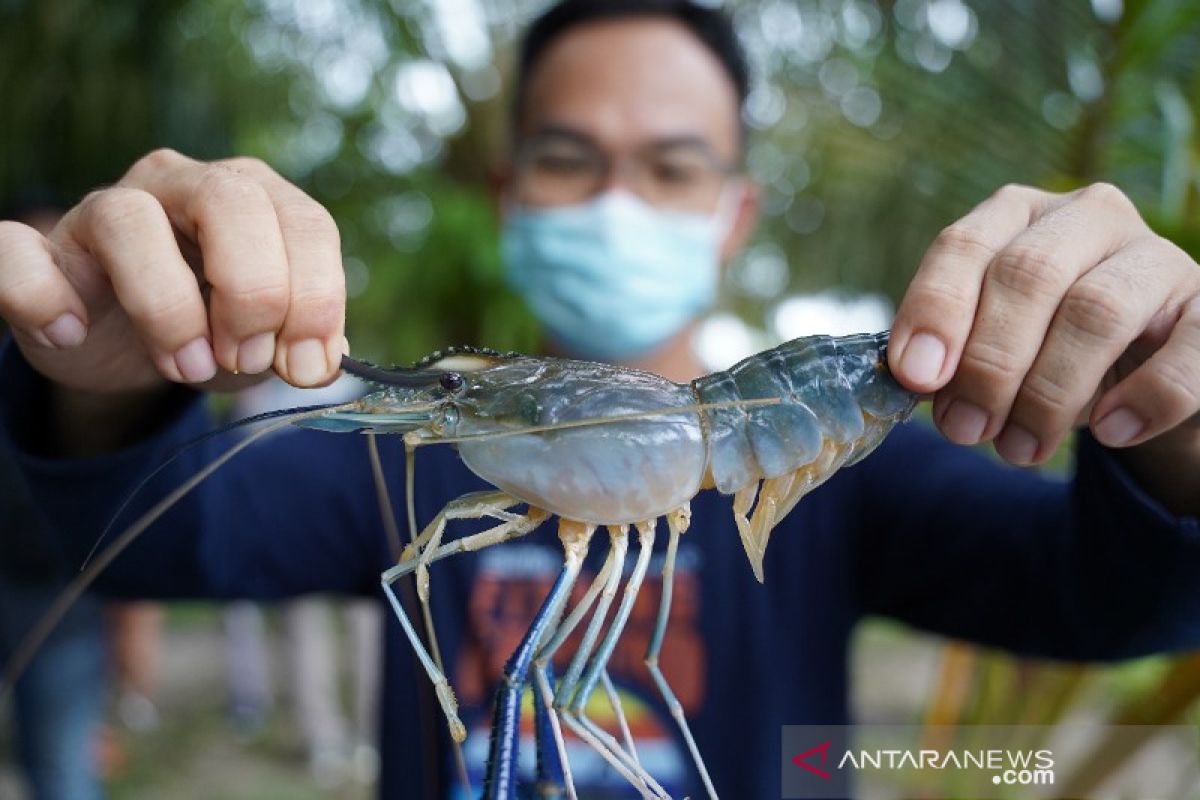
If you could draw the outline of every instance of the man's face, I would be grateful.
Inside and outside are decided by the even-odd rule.
[[[546,48],[529,77],[517,127],[518,139],[510,194],[527,206],[550,206],[584,201],[604,191],[620,188],[662,208],[712,214],[729,198],[725,191],[740,162],[739,112],[735,86],[715,56],[682,25],[666,19],[632,17],[584,24],[559,36]],[[734,224],[721,249],[726,258],[741,242],[753,221],[753,198],[744,190],[735,197]]]

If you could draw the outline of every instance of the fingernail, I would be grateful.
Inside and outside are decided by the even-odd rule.
[[[75,315],[71,313],[65,313],[43,328],[42,333],[53,346],[61,348],[71,348],[82,344],[86,336],[86,328],[81,320]]]
[[[192,383],[202,383],[214,377],[217,371],[217,367],[211,347],[206,339],[202,337],[192,341],[178,350],[174,356],[175,363],[185,381]]]
[[[1094,428],[1095,436],[1102,444],[1115,447],[1125,445],[1139,435],[1145,427],[1141,419],[1130,410],[1126,408],[1118,408],[1107,415],[1096,424]]]
[[[346,356],[350,355],[351,350],[349,341],[347,337],[343,336],[342,343],[342,351]]]
[[[258,374],[267,370],[272,364],[274,360],[276,339],[274,333],[269,332],[256,335],[242,342],[238,347],[237,362],[239,372],[250,374]]]
[[[287,355],[287,367],[291,378],[294,383],[305,385],[312,385],[324,378],[328,370],[324,343],[316,339],[307,339],[292,345],[289,349]]]
[[[922,332],[914,335],[910,340],[904,352],[900,366],[904,376],[914,383],[929,384],[936,380],[941,371],[946,355],[946,348],[939,338],[931,334]]]
[[[1026,465],[1032,464],[1039,448],[1039,440],[1031,433],[1018,425],[1008,425],[997,439],[995,444],[997,452],[1004,458],[1013,464]]]
[[[962,445],[972,445],[978,443],[981,438],[989,420],[988,413],[974,404],[965,400],[958,399],[951,402],[942,419],[940,427],[943,432],[950,440]]]

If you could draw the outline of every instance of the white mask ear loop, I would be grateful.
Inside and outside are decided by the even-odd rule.
[[[710,218],[716,237],[718,249],[722,246],[726,238],[732,231],[737,220],[738,212],[745,195],[745,180],[741,178],[729,178],[720,190],[716,207]]]

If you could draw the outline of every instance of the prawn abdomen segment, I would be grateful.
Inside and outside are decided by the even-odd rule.
[[[536,417],[522,421],[539,429],[530,433],[462,439],[456,444],[465,464],[479,476],[508,493],[559,516],[599,525],[626,524],[661,516],[691,500],[699,490],[705,471],[707,455],[699,413],[693,410],[670,414],[669,409],[690,407],[695,401],[689,388],[652,375],[591,364],[588,369],[562,375],[560,380],[523,386],[520,407],[536,410]],[[562,423],[574,423],[644,412],[651,414],[645,418],[623,419],[596,425],[553,427]]]
[[[697,403],[718,405],[704,409],[709,439],[709,476],[719,492],[735,495],[734,516],[756,577],[763,580],[762,561],[770,531],[801,499],[839,469],[864,457],[880,443],[893,426],[909,416],[917,398],[898,384],[886,370],[886,333],[841,337],[816,336],[793,340],[739,362],[728,370],[693,381]],[[781,402],[770,405],[736,405],[739,401],[775,398]]]
[[[895,423],[908,417],[916,397],[895,382],[887,371],[885,353],[887,333],[843,337],[815,336],[795,339],[741,361],[729,369],[693,381],[696,402],[720,406],[705,410],[709,439],[709,467],[716,489],[729,495],[759,480],[783,476],[815,462],[829,444],[846,453],[846,459],[859,458],[874,447]],[[741,400],[779,399],[775,405],[737,406]],[[831,470],[846,462],[839,460]]]

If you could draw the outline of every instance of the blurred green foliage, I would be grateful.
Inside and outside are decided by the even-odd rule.
[[[0,94],[7,108],[0,130],[0,213],[72,204],[92,188],[116,181],[141,154],[166,145],[203,160],[239,154],[261,157],[329,207],[341,227],[351,299],[348,330],[357,354],[403,361],[453,342],[487,343],[501,349],[537,347],[536,328],[516,299],[504,290],[496,250],[494,205],[487,191],[488,166],[496,154],[488,116],[503,117],[493,48],[513,39],[513,24],[488,22],[492,15],[520,16],[519,9],[493,6],[476,23],[484,49],[465,50],[454,43],[446,6],[374,2],[165,1],[152,4],[121,0],[100,4],[79,0],[0,0]],[[474,86],[475,102],[461,92],[464,81]],[[437,52],[454,68],[453,74],[431,56]]]
[[[0,208],[75,200],[91,187],[116,180],[138,155],[165,144],[202,159],[242,153],[262,157],[331,208],[343,232],[351,300],[348,327],[357,352],[377,358],[410,359],[439,346],[463,341],[524,350],[536,347],[536,328],[503,285],[496,254],[495,210],[487,178],[505,153],[506,69],[520,26],[544,4],[527,0],[307,0],[170,0],[149,4],[125,0],[0,0],[0,90],[6,117],[0,129]],[[896,301],[935,232],[1006,182],[1065,189],[1109,179],[1130,193],[1153,225],[1194,254],[1200,254],[1200,150],[1194,121],[1200,89],[1200,4],[1182,0],[1008,0],[735,0],[730,4],[751,62],[754,87],[744,114],[753,132],[748,168],[764,182],[766,212],[759,238],[728,272],[728,305],[757,325],[782,294],[834,286],[883,292]]]
[[[766,183],[769,214],[763,239],[786,256],[793,288],[836,286],[883,291],[897,299],[935,233],[1005,183],[1015,182],[1065,190],[1098,180],[1117,182],[1164,232],[1197,252],[1197,140],[1192,124],[1200,91],[1200,3],[1128,1],[1118,19],[1103,18],[1111,3],[1017,1],[961,4],[953,0],[898,0],[893,3],[746,3],[739,19],[770,47],[751,46],[764,79],[748,104],[751,119],[765,128],[750,159],[758,174],[774,176]],[[830,42],[820,30],[836,30]]]

